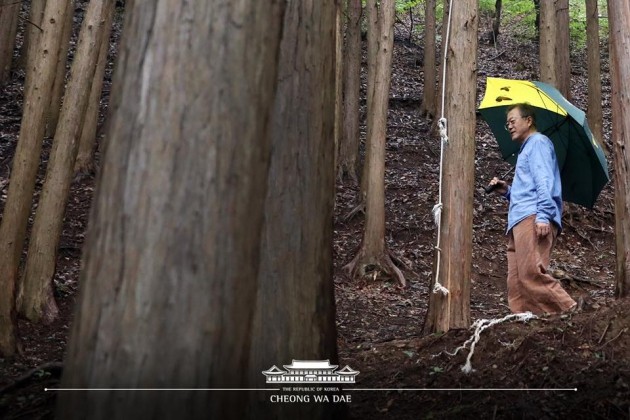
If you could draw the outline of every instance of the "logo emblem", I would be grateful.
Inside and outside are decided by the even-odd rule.
[[[337,370],[338,366],[330,364],[329,360],[293,360],[290,365],[282,365],[285,370],[279,369],[276,365],[261,373],[266,376],[266,383],[355,383],[355,378],[360,372],[353,370],[347,365],[341,369]]]

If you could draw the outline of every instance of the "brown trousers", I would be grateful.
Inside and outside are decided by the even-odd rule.
[[[510,309],[513,313],[530,311],[535,314],[554,314],[568,310],[576,303],[568,294],[557,280],[547,273],[551,251],[554,245],[557,234],[557,227],[552,224],[552,233],[543,238],[538,238],[535,228],[535,215],[531,215],[520,222],[508,233],[508,245],[507,249],[508,271],[507,283],[508,287],[508,301]]]

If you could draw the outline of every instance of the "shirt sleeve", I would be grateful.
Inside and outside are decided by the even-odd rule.
[[[556,161],[552,143],[544,138],[537,138],[531,149],[530,158],[530,168],[535,186],[537,197],[536,223],[550,223],[554,218],[555,211],[556,207],[552,197],[552,193],[554,182],[554,176]]]

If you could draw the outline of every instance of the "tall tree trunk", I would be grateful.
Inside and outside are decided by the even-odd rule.
[[[69,45],[72,33],[73,20],[74,16],[74,0],[69,0],[66,4],[66,9],[63,30],[56,71],[56,75],[53,87],[50,105],[48,108],[45,137],[53,137],[58,123],[63,97],[66,85],[66,80],[67,68]]]
[[[260,374],[274,365],[291,363],[292,359],[337,361],[335,324],[334,289],[332,278],[332,216],[334,189],[334,170],[332,137],[334,129],[334,89],[335,81],[334,0],[289,0],[287,6],[279,63],[277,92],[271,124],[272,150],[265,207],[265,219],[261,245],[261,263],[258,275],[258,295],[253,330],[251,362],[252,388],[264,387],[264,377]],[[261,399],[254,402],[250,419],[330,419],[335,405],[283,404],[269,405],[268,395],[258,395]]]
[[[500,27],[502,8],[502,0],[496,0],[495,3],[495,15],[493,23],[492,32],[492,42],[496,45],[497,40],[500,32]]]
[[[606,147],[603,136],[602,86],[601,85],[601,63],[599,41],[599,17],[597,0],[586,0],[587,35],[588,99],[588,103],[587,112],[589,125],[595,138],[600,146],[606,151]]]
[[[36,57],[41,36],[43,31],[41,26],[43,19],[44,11],[46,4],[46,0],[31,0],[30,5],[29,20],[25,26],[24,41],[21,48],[20,61],[20,67],[26,67],[26,77],[24,90],[26,91],[29,87],[25,84],[34,77],[28,74],[35,70],[37,58]]]
[[[556,37],[556,45],[555,49],[556,59],[556,64],[555,68],[556,72],[557,87],[564,97],[570,100],[571,96],[570,86],[571,82],[570,44],[569,15],[569,0],[555,0],[556,6],[556,18],[557,26],[555,31]]]
[[[19,12],[22,5],[18,2],[7,4],[0,4],[0,86],[1,86],[8,81],[13,62],[13,58],[18,22]]]
[[[613,121],[612,136],[614,168],[616,237],[616,253],[617,257],[615,287],[615,295],[619,298],[630,296],[630,154],[630,99],[629,95],[630,87],[630,4],[626,2],[621,3],[609,0],[608,4],[610,29],[612,98],[612,117]]]
[[[373,127],[374,103],[373,99],[374,95],[377,60],[379,45],[379,8],[377,5],[377,0],[366,0],[367,38],[367,89],[366,93],[367,127],[367,131],[365,147],[365,154],[362,171],[359,205],[364,207],[367,194],[370,162],[370,154],[368,150],[368,140],[371,136],[370,131]]]
[[[248,0],[158,0],[128,4],[121,54],[114,80],[111,124],[93,206],[81,280],[82,293],[70,340],[62,381],[63,387],[238,388],[247,384],[256,296],[259,255],[270,148],[269,122],[273,106],[284,1],[252,2]],[[90,393],[64,393],[59,396],[58,417],[63,419],[160,418],[244,418],[243,394],[227,393],[212,399],[206,393],[182,391],[165,398],[159,393],[121,393],[107,391]]]
[[[333,161],[335,168],[339,159],[339,151],[342,140],[343,132],[343,107],[344,99],[343,78],[344,58],[343,53],[344,35],[344,9],[342,0],[335,0],[336,17],[335,18],[335,99],[334,106],[335,112],[334,131],[333,135],[334,143],[334,156]]]
[[[359,275],[364,275],[366,266],[372,266],[396,278],[404,286],[405,282],[402,272],[393,264],[385,243],[385,185],[384,181],[385,165],[385,150],[387,131],[388,104],[391,78],[391,68],[393,52],[393,30],[395,14],[395,0],[383,0],[380,4],[378,19],[379,34],[372,102],[373,110],[369,111],[368,126],[367,151],[366,149],[368,168],[365,227],[361,246],[355,258],[345,267],[352,277]]]
[[[0,295],[0,354],[13,355],[17,349],[16,333],[14,321],[16,280],[31,206],[37,171],[39,164],[44,131],[46,109],[49,104],[64,18],[66,0],[48,0],[42,22],[43,32],[37,50],[37,59],[33,69],[27,76],[24,109],[19,138],[14,157],[9,187],[0,229],[0,290],[4,291]]]
[[[557,87],[556,58],[555,50],[556,46],[557,29],[555,1],[550,0],[540,2],[540,23],[539,38],[540,60],[540,80]]]
[[[448,53],[446,67],[446,114],[449,141],[444,148],[444,161],[442,185],[443,195],[443,208],[441,216],[439,265],[434,269],[439,270],[438,281],[449,290],[447,296],[437,293],[430,294],[430,306],[425,325],[425,332],[446,331],[451,328],[468,328],[470,324],[470,280],[472,269],[472,229],[474,182],[475,122],[478,9],[478,0],[460,0],[453,3],[449,38],[446,45]]]
[[[540,35],[540,14],[541,16],[540,7],[540,0],[533,0],[534,8],[536,13],[535,22],[535,33],[538,38]]]
[[[359,116],[360,97],[361,49],[361,0],[347,0],[347,24],[344,67],[344,83],[343,136],[341,141],[338,168],[339,177],[342,178],[346,175],[350,176],[354,183],[358,183],[357,164],[360,136],[359,129],[360,125]]]
[[[105,71],[108,61],[108,56],[110,45],[110,37],[113,19],[115,11],[115,7],[107,8],[103,23],[105,29],[99,50],[99,56],[94,78],[91,86],[91,90],[80,136],[78,152],[74,168],[75,174],[86,173],[93,171],[94,146],[96,142],[98,122]]]
[[[89,2],[82,24],[67,90],[47,167],[46,178],[38,204],[34,222],[30,237],[26,264],[23,277],[19,287],[17,301],[18,311],[33,322],[51,323],[58,316],[58,310],[53,294],[53,279],[55,272],[58,245],[60,240],[65,210],[71,182],[81,128],[94,76],[101,43],[105,30],[103,22],[107,9],[113,9],[115,0],[105,0]]]
[[[425,18],[424,41],[424,54],[423,73],[424,77],[423,84],[423,97],[420,114],[425,115],[431,118],[435,116],[435,111],[437,106],[436,97],[436,82],[437,78],[436,59],[436,0],[425,0]]]

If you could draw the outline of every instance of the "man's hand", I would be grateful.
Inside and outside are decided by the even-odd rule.
[[[488,183],[488,188],[495,187],[491,190],[494,192],[503,195],[507,193],[508,189],[508,183],[496,177],[495,177]]]
[[[550,232],[550,225],[547,223],[536,222],[536,232],[538,237],[542,239],[543,238],[547,236]]]

